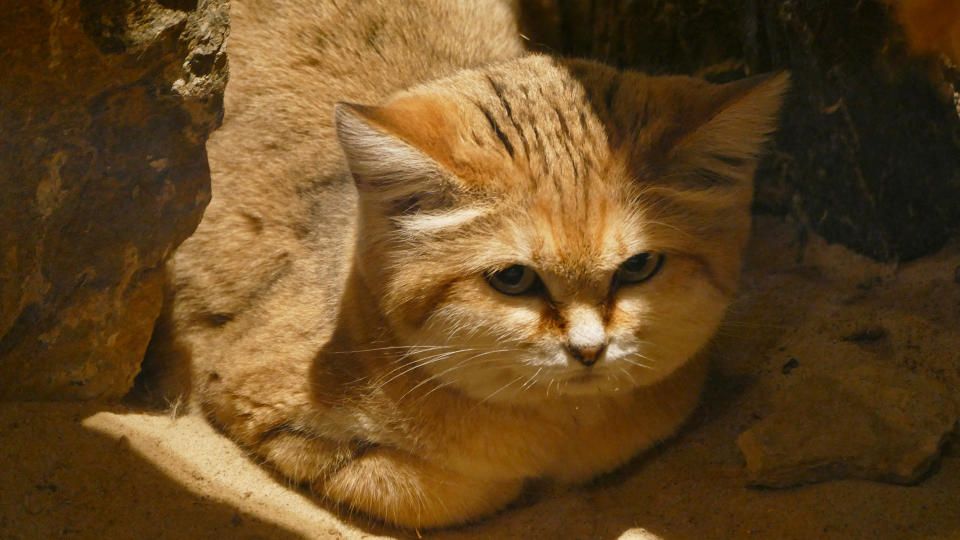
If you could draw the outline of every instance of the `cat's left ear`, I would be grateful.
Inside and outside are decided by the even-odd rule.
[[[411,105],[373,107],[340,102],[335,105],[334,111],[338,138],[361,196],[378,204],[387,213],[398,214],[442,208],[451,204],[456,197],[457,183],[453,175],[427,153],[432,147],[442,143],[443,125],[430,125],[443,120],[436,114],[422,114],[407,110]]]
[[[789,86],[789,72],[760,75],[713,87],[709,91],[709,102],[714,103],[706,114],[697,120],[694,128],[686,130],[678,139],[670,142],[667,157],[668,169],[683,176],[698,177],[713,186],[727,184],[748,187],[752,184],[752,175],[757,161],[769,136],[776,130],[783,97]]]

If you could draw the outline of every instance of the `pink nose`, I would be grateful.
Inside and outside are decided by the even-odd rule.
[[[603,353],[606,347],[606,344],[594,347],[577,347],[569,345],[566,347],[572,356],[585,366],[592,366],[600,357]]]

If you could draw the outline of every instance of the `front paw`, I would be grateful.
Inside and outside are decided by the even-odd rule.
[[[420,458],[387,447],[374,447],[343,464],[329,476],[315,483],[313,488],[333,501],[349,508],[402,527],[414,529],[431,528],[463,523],[495,512],[514,499],[522,488],[523,480],[501,481],[486,481],[461,475],[438,467]]]
[[[294,483],[312,485],[331,476],[362,453],[366,446],[361,444],[338,442],[305,433],[284,428],[279,428],[267,433],[256,447],[257,454],[276,471]]]

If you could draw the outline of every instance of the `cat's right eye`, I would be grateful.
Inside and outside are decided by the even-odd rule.
[[[531,292],[536,287],[539,282],[539,278],[535,271],[526,266],[520,265],[513,265],[502,270],[489,273],[486,277],[488,282],[495,290],[508,295],[519,295]]]

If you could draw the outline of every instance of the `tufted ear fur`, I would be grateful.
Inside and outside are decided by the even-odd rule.
[[[421,148],[430,148],[431,141],[412,140],[415,133],[429,133],[439,135],[437,126],[424,125],[407,126],[405,120],[423,124],[431,118],[403,114],[406,110],[401,107],[399,111],[391,107],[373,107],[340,102],[335,105],[335,116],[338,138],[361,196],[379,206],[387,215],[400,215],[449,207],[456,198],[457,184],[454,176]]]
[[[687,126],[681,126],[675,137],[666,141],[666,174],[695,179],[696,183],[708,187],[735,186],[746,188],[752,186],[752,177],[756,162],[768,137],[776,128],[783,96],[789,85],[789,73],[782,72],[757,76],[710,88],[706,108],[698,112]]]

